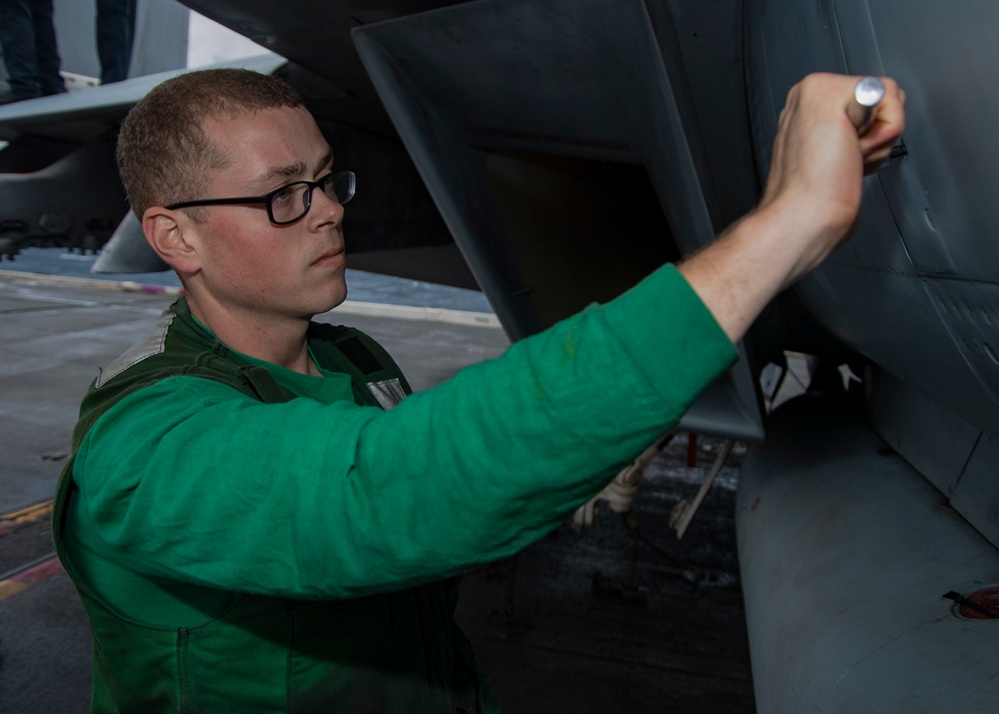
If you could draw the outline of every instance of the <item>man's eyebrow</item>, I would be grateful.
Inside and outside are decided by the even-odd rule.
[[[260,184],[265,184],[277,178],[290,178],[307,175],[308,168],[305,162],[296,162],[296,163],[281,167],[272,168],[264,175],[254,182]],[[333,157],[333,150],[329,149],[315,165],[313,175],[318,173],[321,169],[332,161]]]
[[[315,167],[314,175],[319,173],[323,168],[332,163],[334,153],[331,147],[326,153],[317,163]]]

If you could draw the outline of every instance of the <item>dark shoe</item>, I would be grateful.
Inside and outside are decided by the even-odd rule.
[[[24,97],[13,94],[9,89],[5,91],[0,92],[0,105],[4,105],[33,98],[35,97]]]
[[[0,92],[0,105],[3,105],[19,101],[22,99],[14,95],[9,90],[7,91]]]

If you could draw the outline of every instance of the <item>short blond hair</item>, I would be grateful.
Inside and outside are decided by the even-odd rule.
[[[305,106],[303,100],[289,85],[279,78],[244,69],[209,69],[185,73],[159,84],[132,108],[122,124],[118,139],[116,155],[119,171],[132,209],[140,221],[147,208],[200,198],[207,185],[209,171],[225,168],[231,159],[210,140],[204,129],[205,120],[236,117],[244,113],[276,108]],[[191,217],[199,221],[198,212],[192,211]]]

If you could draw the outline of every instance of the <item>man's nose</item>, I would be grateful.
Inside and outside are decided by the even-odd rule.
[[[309,214],[315,218],[320,218],[338,223],[342,218],[345,210],[343,205],[336,200],[330,197],[322,190],[317,186],[312,188]]]

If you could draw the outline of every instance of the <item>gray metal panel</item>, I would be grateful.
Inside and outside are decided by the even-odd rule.
[[[938,235],[939,247],[946,251],[962,279],[999,283],[999,251],[996,246],[999,206],[995,193],[999,182],[999,143],[994,138],[996,119],[999,115],[999,94],[994,90],[999,57],[994,43],[999,25],[999,4],[991,2],[944,3],[937,0],[907,0],[903,5],[885,0],[868,0],[871,21],[885,66],[908,91],[907,110],[915,120],[908,123],[905,138],[923,194],[920,205],[923,211],[915,211],[900,197],[889,196],[896,212],[910,211],[921,231],[904,237],[919,271],[936,274],[937,266],[931,255],[925,263],[913,244],[931,243],[930,233]]]
[[[990,391],[971,367],[962,345],[955,339],[952,322],[943,320],[930,292],[932,281],[913,275],[889,270],[877,271],[871,266],[845,264],[834,256],[819,270],[800,283],[797,290],[803,304],[820,317],[825,326],[859,352],[979,428],[999,430],[999,410]],[[854,238],[858,245],[870,236],[859,235]],[[991,329],[982,321],[980,329]],[[967,284],[960,290],[967,295]]]
[[[954,6],[928,0],[903,4],[874,0],[825,0],[804,5],[794,0],[754,0],[747,5],[752,120],[759,161],[765,167],[780,103],[789,85],[808,72],[817,70],[891,74],[908,92],[907,155],[866,181],[863,209],[854,238],[796,287],[795,294],[834,336],[980,429],[999,436],[999,252],[996,248],[996,202],[992,194],[999,181],[999,143],[989,139],[999,106],[992,80],[999,65],[991,37],[999,21],[999,7],[992,3],[965,3]]]
[[[996,484],[999,479],[999,439],[982,435],[951,499],[951,503],[955,509],[967,518],[994,546],[999,547],[999,489]]]
[[[981,381],[983,387],[975,393],[971,392],[962,393],[961,398],[983,416],[975,420],[994,434],[999,434],[999,284],[955,279],[927,279],[927,286],[936,308],[951,333],[953,343],[959,346],[962,357]]]
[[[871,423],[885,441],[944,495],[952,507],[959,513],[994,546],[999,547],[999,479],[996,474],[999,461],[999,441],[985,434],[930,398],[882,370],[873,370],[867,377]]]
[[[942,506],[940,495],[907,464],[887,450],[860,415],[829,399],[812,396],[793,400],[772,415],[766,443],[751,448],[741,472],[737,505],[737,534],[758,711],[788,712],[974,713],[999,710],[995,652],[999,620],[967,621],[952,614],[952,602],[941,597],[950,590],[966,594],[999,581],[999,553],[955,512]]]
[[[887,443],[948,498],[953,494],[980,437],[981,431],[890,374],[881,370],[872,370],[866,377],[869,415],[874,428]],[[981,529],[982,524],[975,524]]]
[[[702,394],[683,417],[678,428],[692,433],[714,435],[749,441],[761,441],[766,435],[760,411],[754,378],[744,348],[740,345],[740,359],[725,375]]]

